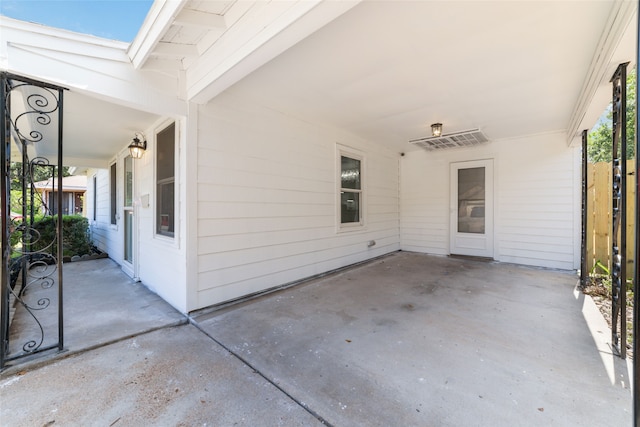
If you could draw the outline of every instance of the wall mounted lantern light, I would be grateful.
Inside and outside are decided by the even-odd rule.
[[[442,134],[442,123],[435,123],[431,125],[432,135],[434,137],[440,137]]]
[[[136,133],[132,141],[129,146],[130,153],[132,158],[136,159],[140,159],[143,155],[146,150],[147,146],[147,142],[143,134],[139,133]]]

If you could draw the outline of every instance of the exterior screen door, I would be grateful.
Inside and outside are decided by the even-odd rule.
[[[493,160],[484,160],[455,163],[451,163],[451,224],[450,253],[453,254],[493,258]]]

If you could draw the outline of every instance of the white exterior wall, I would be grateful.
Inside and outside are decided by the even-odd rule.
[[[144,132],[147,137],[148,147],[142,159],[134,160],[134,216],[135,220],[134,255],[135,261],[133,275],[151,290],[182,312],[190,311],[187,302],[186,265],[186,227],[184,219],[187,205],[185,201],[187,184],[184,175],[187,168],[182,159],[181,153],[185,152],[186,136],[184,120],[175,120],[178,131],[176,146],[176,179],[175,190],[176,201],[175,236],[171,238],[155,234],[155,206],[156,201],[155,188],[155,133],[165,128],[174,119],[162,119]],[[110,169],[91,169],[87,171],[87,210],[93,242],[98,248],[108,253],[109,257],[123,266],[124,248],[123,198],[124,166],[122,159],[129,153],[126,149],[117,156],[117,212],[119,216],[116,226],[110,223]],[[97,178],[97,219],[93,222],[93,178],[94,174]],[[142,203],[143,199],[148,200],[148,206]]]
[[[99,249],[108,254],[113,259],[117,261],[122,259],[123,253],[122,239],[119,234],[117,225],[110,224],[110,169],[89,169],[87,172],[87,188],[86,197],[87,208],[86,217],[88,218],[93,242]],[[93,176],[96,176],[97,181],[96,221],[93,220]],[[117,174],[120,175],[122,171],[117,168]],[[119,183],[122,177],[118,176]]]
[[[494,258],[498,261],[574,270],[579,264],[579,239],[580,169],[579,148],[567,148],[564,134],[550,134],[494,142],[481,147],[443,152],[413,151],[402,157],[382,147],[338,130],[300,121],[270,110],[238,103],[225,96],[206,106],[191,106],[192,117],[176,121],[179,131],[176,189],[178,202],[175,239],[155,235],[155,133],[171,122],[165,119],[146,131],[149,147],[143,159],[135,161],[138,276],[143,283],[184,313],[278,286],[400,249],[444,255],[449,253],[450,162],[494,158],[495,237]],[[355,231],[341,232],[338,228],[338,145],[350,147],[363,155],[365,227]],[[122,228],[109,224],[109,169],[88,170],[87,211],[95,244],[118,262],[122,262]],[[93,174],[98,178],[97,222],[92,221]],[[121,184],[123,167],[118,162],[118,180]],[[140,200],[148,194],[149,206],[143,206]],[[367,245],[371,239],[377,242],[372,248]],[[197,150],[187,150],[187,145],[197,146]],[[118,201],[123,197],[119,188]]]
[[[187,184],[183,176],[186,168],[182,161],[186,140],[184,120],[161,119],[152,128],[145,130],[148,146],[142,159],[134,160],[134,204],[138,241],[138,247],[134,249],[138,260],[137,274],[141,282],[184,314],[191,309],[187,305],[186,262],[186,239],[184,215],[186,204],[185,200],[186,194],[185,188]],[[175,187],[175,233],[173,238],[156,234],[155,214],[156,210],[155,172],[156,154],[156,145],[155,134],[161,131],[175,121],[177,130],[176,143]],[[142,199],[148,197],[148,205],[142,205]]]
[[[504,262],[563,269],[576,269],[579,265],[580,253],[580,149],[567,147],[565,133],[555,133],[498,141],[475,148],[439,152],[413,151],[403,157],[400,164],[401,236],[401,248],[405,250],[444,255],[450,253],[449,235],[450,231],[450,164],[454,162],[494,158],[494,259]]]
[[[340,131],[301,121],[265,108],[234,102],[226,95],[201,108],[198,118],[197,185],[197,296],[195,309],[254,293],[394,251],[399,250],[398,154]],[[337,198],[338,194],[337,143],[358,150],[364,157],[365,227],[356,231],[342,232],[338,230]],[[375,246],[367,247],[370,240],[376,240]]]

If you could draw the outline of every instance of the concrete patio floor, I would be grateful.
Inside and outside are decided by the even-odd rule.
[[[63,264],[64,306],[64,348],[67,355],[84,351],[156,329],[186,323],[188,319],[155,294],[151,292],[144,286],[126,276],[115,262],[107,258]],[[58,303],[57,286],[45,288],[35,286],[26,297],[26,302],[35,307],[40,298],[52,299],[48,309],[35,312],[44,330],[44,340],[42,347],[56,344],[58,338],[57,307]],[[10,348],[13,354],[20,353],[23,345],[30,340],[38,340],[40,335],[38,325],[22,306],[18,305],[10,331]],[[59,356],[54,349],[42,358],[41,354],[26,360],[37,364]],[[24,359],[18,362],[21,368],[25,366]]]
[[[17,373],[5,371],[0,378],[1,425],[62,425],[255,425],[478,426],[586,426],[631,424],[631,397],[627,362],[613,357],[607,343],[610,331],[591,300],[575,290],[576,275],[562,272],[401,252],[281,291],[214,311],[193,314],[191,324],[160,329]]]

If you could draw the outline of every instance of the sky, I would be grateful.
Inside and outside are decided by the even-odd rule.
[[[12,18],[97,36],[109,39],[130,42],[134,39],[144,20],[154,0],[0,0],[0,14]]]

